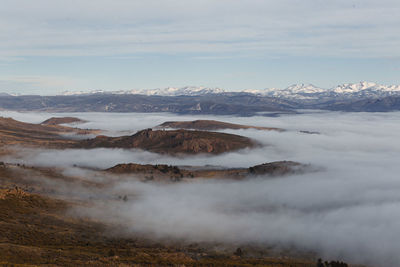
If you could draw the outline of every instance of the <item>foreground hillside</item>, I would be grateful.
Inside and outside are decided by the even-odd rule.
[[[235,250],[220,252],[202,247],[196,244],[183,245],[171,244],[162,245],[145,239],[115,238],[102,234],[105,230],[105,226],[95,222],[72,218],[64,215],[71,204],[67,202],[25,192],[18,188],[13,189],[0,189],[0,208],[2,212],[0,216],[0,232],[3,233],[0,238],[0,265],[12,264],[49,265],[68,266],[119,266],[125,264],[139,266],[164,266],[168,265],[193,266],[235,266],[240,265],[263,266],[291,266],[295,265],[301,267],[311,266],[313,262],[309,260],[278,258],[274,258],[266,256],[245,256],[246,250],[241,248],[240,253]]]
[[[80,200],[71,198],[75,192],[70,192],[66,195],[61,188],[52,187],[48,182],[32,181],[27,177],[40,175],[47,180],[65,184],[65,186],[82,183],[79,179],[62,175],[55,169],[49,169],[26,167],[7,164],[0,166],[0,229],[0,264],[18,264],[72,266],[120,266],[124,264],[131,266],[277,266],[287,267],[292,266],[304,267],[313,266],[314,262],[309,256],[298,256],[284,257],[278,256],[275,252],[255,246],[243,246],[239,248],[234,246],[227,246],[222,249],[214,244],[207,244],[172,242],[161,242],[140,236],[133,236],[121,237],[121,235],[109,233],[117,231],[115,226],[104,224],[87,219],[73,217],[69,211],[81,205],[90,205],[90,199],[84,197]],[[95,184],[86,184],[86,187],[99,187]]]

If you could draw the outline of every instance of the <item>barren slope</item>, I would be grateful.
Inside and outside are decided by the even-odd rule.
[[[45,182],[39,188],[36,183],[26,184],[28,178],[38,172],[48,179],[55,179],[57,185],[65,179],[72,179],[59,174],[54,169],[38,169],[5,164],[0,166],[0,238],[0,265],[13,266],[12,264],[21,264],[61,266],[276,266],[287,267],[291,266],[304,267],[313,266],[313,261],[307,257],[297,256],[293,258],[287,256],[281,257],[265,248],[249,247],[243,246],[238,254],[236,246],[222,250],[211,244],[168,242],[153,241],[141,236],[130,235],[124,237],[112,233],[111,229],[119,229],[114,225],[107,225],[81,218],[72,217],[68,210],[80,205],[90,205],[90,202],[85,204],[78,201],[73,202],[57,199],[58,190],[53,191],[50,183]],[[53,197],[41,193],[50,192]]]
[[[94,131],[55,125],[46,125],[26,123],[15,120],[11,118],[6,118],[0,117],[0,146],[5,145],[14,145],[16,144],[30,146],[35,146],[39,145],[48,146],[61,146],[74,143],[76,142],[68,139],[62,136],[62,134],[70,134],[74,133],[79,134],[89,134]]]

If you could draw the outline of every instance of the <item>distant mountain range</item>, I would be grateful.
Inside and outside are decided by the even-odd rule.
[[[206,114],[250,116],[255,114],[281,112],[295,112],[299,109],[315,109],[345,111],[383,112],[400,110],[400,85],[387,86],[369,82],[359,82],[361,83],[345,84],[328,89],[320,88],[310,84],[296,84],[283,89],[246,90],[238,92],[233,92],[218,88],[196,87],[170,88],[145,90],[114,91],[66,92],[60,95],[52,96],[23,95],[19,96],[0,94],[0,109],[28,111],[77,112],[170,112],[182,114]]]
[[[253,90],[249,89],[237,92],[235,93],[245,93],[263,96],[275,97],[293,99],[315,99],[331,97],[343,98],[382,97],[400,94],[400,85],[393,85],[389,86],[376,84],[371,82],[360,82],[358,83],[350,83],[339,85],[330,89],[326,89],[309,84],[294,84],[284,89],[270,88],[260,90],[258,89]],[[111,91],[98,90],[89,92],[80,91],[76,92],[65,91],[60,95],[79,95],[102,94],[130,94],[166,96],[199,96],[209,94],[219,94],[232,92],[219,88],[197,87],[191,86],[178,88],[172,87],[153,89],[147,89]]]
[[[247,92],[259,95],[292,99],[317,99],[319,100],[329,98],[339,98],[343,99],[356,98],[376,98],[394,95],[400,95],[400,85],[385,86],[370,82],[362,82],[358,83],[350,83],[339,85],[330,89],[325,89],[309,84],[296,84],[284,89],[280,89],[250,90],[245,90]]]
[[[166,96],[178,96],[182,95],[191,96],[195,96],[209,94],[213,94],[226,93],[227,91],[223,89],[219,88],[198,87],[192,86],[188,86],[179,88],[172,87],[153,89],[139,89],[127,90],[111,91],[97,90],[88,92],[82,91],[78,91],[74,92],[66,91],[60,95],[79,95],[100,94],[129,94],[144,95],[151,96],[149,95]]]

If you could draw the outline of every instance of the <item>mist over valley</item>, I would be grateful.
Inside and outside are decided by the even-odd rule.
[[[40,145],[35,147],[3,146],[1,160],[6,164],[2,168],[7,172],[12,172],[18,179],[3,174],[2,188],[12,187],[16,185],[33,194],[40,194],[65,201],[74,199],[75,204],[66,210],[73,218],[100,222],[106,226],[103,231],[107,235],[127,238],[139,236],[158,242],[181,242],[185,244],[200,243],[209,248],[216,244],[231,250],[240,247],[252,254],[250,247],[265,248],[275,255],[278,251],[291,250],[293,258],[301,255],[314,261],[313,256],[371,266],[395,266],[399,260],[397,252],[399,240],[396,234],[399,224],[395,216],[399,211],[400,180],[398,182],[400,147],[398,137],[400,113],[348,113],[320,111],[274,117],[182,116],[172,114],[104,113],[24,113],[1,111],[0,115],[28,123],[40,123],[51,117],[73,117],[81,120],[80,124],[61,124],[84,129],[101,129],[101,134],[115,137],[133,135],[142,129],[157,128],[165,122],[209,120],[231,123],[214,131],[248,138],[260,145],[219,154],[199,153],[188,156],[154,152],[135,148],[53,148]],[[248,125],[256,127],[232,129],[233,125]],[[95,138],[91,136],[80,136],[78,141]],[[270,167],[261,164],[278,162]],[[277,128],[282,130],[266,130],[262,128]],[[261,170],[255,166],[265,166]]]

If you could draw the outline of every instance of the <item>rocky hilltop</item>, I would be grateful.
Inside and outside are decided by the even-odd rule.
[[[170,128],[175,129],[182,129],[205,130],[214,130],[235,129],[249,129],[266,130],[270,130],[283,131],[283,129],[270,127],[263,127],[244,125],[230,123],[212,120],[196,120],[194,121],[168,121],[161,124],[156,127],[158,128],[162,128],[166,129]]]
[[[120,164],[105,170],[105,171],[117,174],[136,174],[140,179],[147,180],[165,181],[166,180],[179,181],[185,178],[223,178],[242,179],[249,176],[265,175],[272,176],[280,176],[298,173],[304,173],[310,166],[291,161],[278,161],[274,162],[266,163],[247,168],[206,168],[186,166],[181,167],[162,164],[160,165],[155,165],[147,164],[145,165],[133,163],[125,164]]]
[[[64,124],[77,123],[81,123],[85,122],[85,121],[75,117],[53,117],[46,120],[41,123],[43,125],[57,125]]]
[[[170,131],[146,129],[138,132],[134,135],[117,137],[98,136],[95,138],[81,141],[77,146],[81,148],[97,148],[101,147],[108,148],[136,148],[163,154],[197,154],[202,153],[219,154],[242,149],[255,147],[257,144],[252,140],[246,137],[224,133],[200,131],[180,130],[174,130]]]

